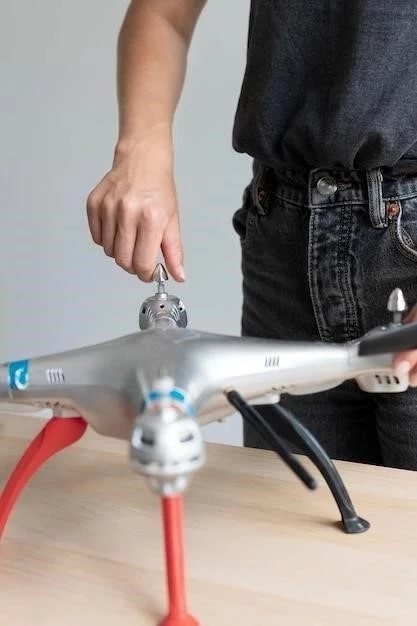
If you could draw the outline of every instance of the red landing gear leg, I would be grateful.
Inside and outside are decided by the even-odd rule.
[[[177,495],[172,497],[166,497],[162,498],[163,521],[166,563],[166,569],[168,592],[169,610],[168,615],[161,621],[159,626],[199,626],[199,622],[187,612],[185,585],[184,562],[183,521],[183,499],[181,495]]]
[[[52,417],[28,447],[19,461],[8,480],[0,496],[0,538],[4,532],[5,527],[14,506],[20,494],[35,473],[50,457],[73,444],[82,437],[87,427],[87,423],[80,417],[59,418]]]

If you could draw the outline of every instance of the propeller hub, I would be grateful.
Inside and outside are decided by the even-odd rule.
[[[174,406],[163,406],[156,410],[147,410],[140,416],[136,423],[131,437],[130,458],[136,472],[144,476],[151,490],[160,495],[168,497],[184,492],[188,485],[192,474],[203,466],[205,459],[205,449],[202,434],[196,420],[191,416],[185,415]]]
[[[392,314],[392,323],[396,325],[402,323],[403,314],[407,309],[407,304],[403,293],[400,288],[395,288],[391,293],[388,299],[387,307],[388,311]]]
[[[157,290],[155,294],[147,298],[141,305],[139,316],[139,326],[142,331],[156,326],[163,327],[176,327],[183,328],[187,327],[188,321],[186,310],[184,304],[177,296],[171,295],[166,291],[165,283],[168,279],[168,274],[164,266],[159,263],[156,267],[153,274],[153,279],[157,284]]]

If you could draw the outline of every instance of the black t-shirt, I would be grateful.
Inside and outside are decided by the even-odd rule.
[[[252,0],[248,36],[247,63],[233,129],[233,148],[275,168],[299,168],[330,167],[353,169],[393,166],[401,159],[417,160],[417,0]]]

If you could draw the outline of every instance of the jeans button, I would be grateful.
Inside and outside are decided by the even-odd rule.
[[[328,196],[332,195],[337,191],[338,187],[336,182],[334,178],[330,177],[321,177],[318,181],[316,186],[317,190],[320,194],[324,196]]]

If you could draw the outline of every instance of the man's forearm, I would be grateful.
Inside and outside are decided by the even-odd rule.
[[[133,0],[129,7],[120,31],[118,43],[118,78],[119,134],[117,149],[122,151],[130,145],[146,141],[150,138],[159,137],[171,141],[172,122],[184,83],[188,49],[195,26],[205,2],[204,0]]]

